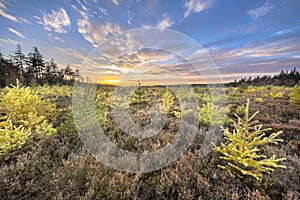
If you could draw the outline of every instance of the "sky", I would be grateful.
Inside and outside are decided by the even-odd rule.
[[[299,67],[300,55],[300,0],[272,0],[267,1],[253,0],[153,0],[71,0],[57,1],[35,0],[26,1],[22,0],[0,0],[0,52],[7,55],[13,52],[19,42],[25,53],[29,53],[34,45],[38,48],[46,60],[53,58],[60,67],[64,67],[69,64],[72,68],[79,68],[82,74],[95,73],[87,75],[92,79],[105,83],[116,83],[121,80],[125,80],[133,82],[140,81],[146,84],[162,81],[170,83],[178,83],[182,80],[192,83],[212,82],[221,80],[226,82],[245,77],[263,75],[272,75],[281,71]],[[144,41],[150,39],[155,43],[153,46],[141,45]],[[155,31],[162,32],[164,36],[160,37],[155,36]],[[167,46],[161,47],[165,41],[169,41]],[[208,77],[221,77],[221,79],[208,79]],[[202,48],[197,48],[192,43],[196,43]],[[188,40],[177,37],[177,33]],[[144,35],[140,36],[142,29]]]

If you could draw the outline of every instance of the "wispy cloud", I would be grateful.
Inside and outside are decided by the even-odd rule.
[[[41,18],[37,16],[33,16],[33,18],[39,21],[41,21]]]
[[[30,24],[32,23],[28,20],[24,18],[20,17],[19,16],[19,20],[22,22],[29,24]]]
[[[196,74],[199,76],[199,73],[193,73],[192,71],[194,68],[185,61],[176,55],[163,50],[157,49],[149,49],[141,49],[137,51],[129,51],[125,54],[112,55],[115,51],[106,50],[108,54],[103,54],[101,59],[97,58],[98,63],[93,63],[89,65],[85,65],[85,75],[91,77],[96,74],[117,75],[122,75],[126,74],[125,79],[131,83],[134,83],[138,80],[143,79],[143,84],[147,80],[151,82],[162,82],[166,81],[170,83],[172,76],[176,75],[176,79],[175,83],[178,83],[178,74],[179,74],[187,78]],[[122,77],[115,77],[116,79],[120,79]],[[127,42],[126,38],[124,38],[124,42]],[[126,48],[126,44],[121,46]],[[118,42],[123,42],[118,40]]]
[[[243,47],[238,49],[233,50],[228,53],[232,53],[233,55],[251,58],[255,58],[276,57],[285,57],[295,53],[299,52],[299,44],[295,43],[295,41],[291,42],[291,41],[287,39],[288,40],[271,40],[267,42],[260,43],[258,46],[256,42],[254,42]]]
[[[14,29],[10,28],[8,28],[8,30],[16,35],[21,38],[25,39],[24,35],[23,34],[19,32]]]
[[[265,4],[259,7],[248,11],[248,15],[252,17],[254,19],[256,19],[260,17],[264,16],[270,12],[274,7],[273,5],[268,3],[267,1]]]
[[[199,76],[199,72],[192,66],[176,57],[176,55],[156,49],[142,49],[138,51],[127,52],[125,55],[121,54],[114,55],[115,49],[107,50],[107,54],[102,54],[104,58],[103,61],[97,59],[96,65],[92,65],[86,70],[86,74],[100,73],[110,75],[124,75],[129,69],[130,73],[131,83],[143,77],[143,81],[149,78],[149,81],[160,80],[159,77],[164,77],[164,82],[170,82],[171,78],[167,75],[174,71],[181,76],[192,82],[201,82],[203,77],[207,81],[214,81],[214,77],[205,77],[210,73],[212,67],[214,67],[209,59],[204,56],[193,57],[190,53],[187,54],[194,64],[200,68],[201,72],[206,76]],[[299,61],[299,56],[295,56],[299,50],[298,44],[299,36],[295,35],[287,37],[288,36],[277,35],[262,41],[255,41],[232,49],[216,48],[211,48],[210,54],[221,71],[225,81],[233,80],[235,78],[239,78],[254,74],[258,71],[261,73],[274,73],[286,66],[295,66]],[[106,45],[109,47],[115,47],[115,45]],[[127,49],[125,44],[120,46]],[[123,42],[127,41],[126,37]],[[231,41],[227,41],[229,44]]]
[[[84,11],[89,12],[88,8],[79,0],[76,0],[77,2]],[[84,2],[85,2],[85,1],[84,0]]]
[[[170,17],[165,14],[164,13],[163,19],[158,23],[157,27],[163,30],[164,29],[169,27],[173,25],[174,23],[175,22],[171,20]]]
[[[43,22],[39,22],[37,23],[41,23],[44,25],[44,29],[50,31],[52,30],[58,33],[66,33],[65,27],[69,27],[71,24],[70,18],[69,17],[65,9],[61,7],[60,9],[56,11],[54,10],[53,9],[51,14],[47,14],[43,13]]]
[[[50,32],[48,35],[49,40],[52,42],[54,40],[64,43],[65,43],[65,41],[59,37],[55,36],[54,38]]]
[[[58,51],[64,55],[62,56],[67,56],[65,55],[78,59],[81,63],[87,56],[87,55],[80,52],[72,49],[70,48],[63,48],[54,46],[54,48],[53,46],[54,51]]]
[[[230,50],[223,48],[219,49],[211,50],[209,52],[212,58],[217,65],[221,69],[223,76],[227,75],[226,80],[232,80],[235,78],[239,78],[247,76],[259,71],[260,74],[275,73],[279,72],[281,69],[289,67],[294,67],[299,65],[299,56],[296,56],[300,50],[299,46],[299,42],[300,36],[296,34],[289,35],[275,35],[262,41],[254,41]],[[226,45],[222,46],[226,48]]]
[[[83,10],[81,10],[75,6],[76,5],[71,4],[71,7],[83,17],[83,18],[88,19],[90,18],[88,17],[92,17],[92,13],[91,15],[90,12],[87,12]]]
[[[119,4],[118,0],[112,0],[112,3],[116,5],[120,5]]]
[[[274,61],[260,62],[251,63],[248,65],[252,66],[261,65],[265,65],[274,64],[279,62],[279,60],[275,60],[277,61]]]
[[[109,14],[107,10],[107,9],[100,7],[98,8],[101,13],[108,16]]]
[[[119,75],[123,74],[128,73],[130,70],[127,68],[120,67],[115,65],[111,65],[109,66],[99,66],[95,69],[98,71],[98,70],[101,71],[101,74],[121,74]]]
[[[0,8],[4,8],[5,9],[6,8],[4,4],[0,2]]]
[[[133,17],[134,16],[128,9],[127,12],[128,18],[127,23],[130,24],[132,23]]]
[[[74,69],[80,66],[83,61],[87,56],[86,54],[80,52],[70,48],[64,48],[51,45],[52,46],[49,46],[43,51],[45,55],[49,55],[49,57],[51,57],[55,54],[56,54],[55,58],[54,58],[59,67],[64,67],[69,64]]]
[[[291,58],[300,59],[300,54],[296,55],[291,56]]]
[[[1,2],[0,3],[0,15],[4,17],[5,18],[6,18],[15,22],[19,22],[17,18],[14,16],[5,12],[6,8],[7,9],[5,5]]]
[[[286,29],[279,31],[276,32],[276,34],[280,35],[292,32],[292,31],[296,29],[294,28],[289,28],[291,29]]]
[[[65,41],[59,37],[55,36],[57,37],[54,37],[54,39],[63,43],[65,43]]]
[[[11,39],[7,38],[8,39],[0,39],[0,44],[1,46],[10,45],[14,45],[21,44],[21,43]]]
[[[105,22],[94,24],[90,21],[87,19],[80,19],[77,24],[78,26],[78,32],[81,33],[84,38],[95,46],[106,39],[107,38],[111,36],[117,35],[121,33],[121,29],[119,25],[118,24],[114,24],[109,22]]]
[[[185,3],[186,12],[185,10],[184,17],[186,18],[191,14],[195,12],[198,13],[206,9],[207,8],[211,5],[211,2],[207,1],[199,0],[190,0]]]

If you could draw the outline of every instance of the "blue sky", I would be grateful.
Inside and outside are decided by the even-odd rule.
[[[33,46],[37,46],[46,60],[52,58],[62,67],[69,64],[73,67],[79,67],[88,54],[108,38],[122,34],[122,32],[137,28],[157,27],[161,30],[172,29],[184,34],[196,41],[205,48],[217,66],[224,81],[228,81],[242,77],[276,73],[283,69],[299,68],[300,54],[300,0],[280,0],[266,1],[246,0],[242,1],[234,0],[150,0],[146,1],[140,0],[73,0],[57,1],[35,0],[26,1],[18,0],[0,0],[0,51],[6,55],[14,51],[17,43],[21,44],[24,52],[28,53]],[[164,55],[170,59],[161,61],[162,51],[141,50],[137,52],[129,52],[126,59],[121,62],[113,62],[106,64],[105,69],[98,63],[99,70],[104,74],[104,79],[118,80],[128,72],[134,73],[133,67],[128,67],[125,62],[133,59],[139,59],[139,64],[143,63],[145,58],[151,56],[155,66],[150,70],[138,71],[140,78],[146,77],[151,72],[160,76],[167,74],[166,70],[158,73],[162,68],[158,65],[162,63],[170,70],[177,70],[192,78],[186,78],[194,82],[199,82],[195,75],[184,72],[190,70],[186,64],[174,64],[174,56]]]

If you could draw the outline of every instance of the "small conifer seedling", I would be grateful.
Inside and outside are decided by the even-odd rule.
[[[261,178],[263,173],[270,173],[274,171],[274,168],[287,168],[283,165],[276,164],[280,161],[285,160],[285,158],[276,159],[275,155],[269,158],[267,156],[259,154],[260,150],[260,147],[269,143],[278,144],[276,143],[284,140],[276,138],[283,132],[281,131],[269,135],[268,137],[264,132],[271,130],[270,128],[262,129],[262,125],[258,124],[258,120],[253,120],[258,113],[258,111],[254,113],[250,118],[249,115],[249,98],[246,105],[244,117],[243,119],[237,115],[237,122],[232,119],[233,125],[233,129],[232,131],[227,128],[222,128],[227,141],[219,146],[214,145],[217,151],[222,154],[221,159],[227,161],[227,166],[219,166],[220,168],[225,169],[233,176],[236,175],[243,177],[240,175],[249,175],[253,177],[257,180]]]
[[[173,95],[170,89],[168,87],[163,95],[162,100],[162,102],[161,109],[163,113],[168,114],[172,114],[172,109],[174,106],[174,102],[175,100]]]
[[[289,95],[290,99],[290,103],[296,105],[300,105],[300,82],[299,80],[298,84],[293,87]]]
[[[212,125],[213,126],[219,126],[225,122],[225,124],[228,120],[228,118],[226,114],[229,113],[230,109],[230,106],[228,105],[224,107],[223,106],[219,106],[217,103],[221,97],[222,96],[216,96],[213,98],[211,98],[209,94],[205,94],[203,98],[203,100],[206,102],[202,105],[203,106],[198,108],[200,113],[199,112],[198,118],[201,124],[205,125],[206,126]]]
[[[147,96],[147,91],[145,87],[142,87],[140,83],[138,83],[138,85],[137,89],[135,89],[131,96],[132,96],[131,101],[130,99],[130,104],[133,105],[138,104],[147,105],[149,101],[148,97]]]
[[[5,121],[0,122],[0,157],[8,151],[20,148],[25,144],[27,139],[31,133],[29,130],[24,129],[24,128],[22,125],[18,126],[13,125],[10,119],[8,119]]]

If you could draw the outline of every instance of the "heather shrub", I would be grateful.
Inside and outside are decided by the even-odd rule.
[[[44,136],[33,134],[27,140],[25,145],[20,149],[6,153],[10,157],[4,156],[0,158],[1,167],[0,170],[1,177],[0,182],[0,195],[1,199],[59,199],[58,192],[52,192],[58,185],[52,186],[51,182],[54,178],[52,174],[59,169],[63,165],[63,161],[72,155],[77,154],[81,148],[82,145],[76,133],[72,132],[58,131],[58,133],[50,136]]]
[[[269,157],[253,158],[254,162],[250,162],[251,157],[246,158],[232,150],[239,148],[243,145],[235,140],[228,139],[224,144],[231,144],[230,148],[226,148],[226,155],[213,150],[199,160],[199,149],[205,145],[205,137],[213,133],[201,128],[189,149],[175,162],[159,170],[147,173],[126,173],[107,167],[88,153],[80,140],[76,130],[70,106],[71,102],[69,98],[56,98],[54,93],[47,94],[37,93],[42,99],[49,98],[64,109],[54,123],[47,117],[42,123],[35,125],[32,130],[39,134],[30,134],[27,139],[18,138],[21,148],[17,147],[6,151],[5,156],[0,156],[0,198],[5,199],[254,199],[299,199],[299,140],[298,136],[299,128],[299,117],[298,106],[291,106],[286,98],[270,100],[266,98],[262,104],[255,103],[262,114],[256,115],[264,127],[272,127],[275,132],[284,130],[284,141],[280,145],[271,144],[254,146],[261,151],[252,151],[259,156],[265,155]],[[97,90],[96,98],[92,97],[90,102],[95,103],[96,111],[87,111],[86,103],[88,99],[78,98],[80,107],[83,111],[82,119],[91,113],[97,115],[99,121],[104,123],[108,128],[105,132],[109,140],[125,151],[143,153],[159,150],[171,143],[178,132],[181,125],[178,118],[168,116],[166,122],[159,121],[154,125],[162,126],[162,130],[150,138],[140,138],[129,135],[122,131],[114,120],[110,100],[112,96],[109,90],[114,89],[100,86]],[[267,176],[262,174],[258,181],[250,175],[245,175],[239,170],[228,164],[229,163],[252,173],[259,170],[249,165],[255,163],[262,166],[266,159],[271,159],[273,154],[278,155],[278,158],[287,157],[286,170],[279,170]],[[129,111],[134,122],[142,126],[151,122],[151,117],[145,117],[147,113],[151,116],[151,110],[139,109],[144,105],[139,103],[130,105],[128,100],[122,104],[122,96],[116,96],[121,99],[114,104]],[[167,90],[162,87],[157,88],[146,88],[151,102],[159,102]],[[25,127],[20,125],[8,125],[7,109],[1,105],[0,111],[4,118],[0,120],[1,131],[6,125],[10,131]],[[186,94],[173,92],[173,105],[169,109],[177,111],[179,103],[178,98],[185,98]],[[200,87],[196,89],[200,98],[199,105],[201,108],[208,103],[202,98],[207,89]],[[240,106],[238,115],[244,122],[246,105]],[[57,133],[49,136],[39,135],[52,128],[57,129]],[[256,130],[253,118],[247,130],[253,134]],[[212,102],[219,106],[222,102],[219,97],[210,96]],[[231,101],[232,111],[242,103],[238,101]],[[244,146],[248,148],[251,137],[240,136],[246,141]],[[250,98],[257,102],[255,98],[260,96],[257,92],[249,94]],[[231,133],[237,135],[237,129],[232,126],[228,128]],[[273,135],[268,129],[262,138]],[[231,157],[239,156],[241,163]],[[255,108],[249,107],[251,114]],[[264,167],[275,169],[274,167],[264,165]],[[3,90],[3,94],[7,93],[8,88]],[[246,168],[242,163],[249,162]],[[217,166],[226,167],[225,171]],[[0,141],[4,138],[0,132]],[[229,170],[233,176],[227,176]],[[181,110],[180,114],[185,112],[188,110]],[[244,151],[245,156],[250,151]],[[161,159],[168,159],[167,155]],[[219,155],[227,159],[220,159]],[[264,90],[267,94],[271,91]],[[257,143],[259,140],[253,139]],[[27,142],[22,145],[23,141]]]

